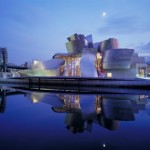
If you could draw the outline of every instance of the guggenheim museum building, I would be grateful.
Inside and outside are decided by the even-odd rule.
[[[100,42],[94,43],[93,42],[92,35],[85,36],[82,34],[75,34],[67,38],[68,42],[66,42],[67,53],[57,53],[53,55],[52,59],[45,61],[40,61],[34,60],[31,64],[28,70],[20,70],[19,73],[22,76],[54,76],[83,77],[116,78],[129,78],[142,77],[146,77],[147,71],[147,65],[145,62],[145,58],[143,57],[138,56],[138,53],[135,53],[134,49],[122,48],[119,47],[119,42],[118,40],[114,38],[110,38]]]

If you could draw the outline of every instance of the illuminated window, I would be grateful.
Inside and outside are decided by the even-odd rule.
[[[37,99],[33,97],[32,101],[33,103],[37,103],[39,101]]]
[[[102,59],[102,55],[98,52],[97,54],[97,58],[100,59]]]
[[[107,77],[110,78],[112,78],[112,73],[107,73]]]

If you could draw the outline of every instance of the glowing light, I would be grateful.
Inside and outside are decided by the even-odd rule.
[[[37,103],[39,101],[37,99],[33,98],[32,101],[33,103]]]
[[[34,60],[33,63],[35,65],[37,65],[39,62],[40,61]]]
[[[102,55],[98,52],[97,54],[97,58],[102,59]]]
[[[112,73],[107,73],[107,77],[110,78],[112,78]]]
[[[104,17],[107,15],[106,12],[103,12],[102,15]]]

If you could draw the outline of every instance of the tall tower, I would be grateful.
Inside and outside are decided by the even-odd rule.
[[[1,71],[6,72],[7,71],[8,57],[8,53],[6,48],[0,48],[0,59]]]

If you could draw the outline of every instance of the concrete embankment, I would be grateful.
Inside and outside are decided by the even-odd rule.
[[[14,78],[0,79],[0,83],[3,84],[11,84],[28,85],[38,85],[42,87],[43,86],[63,86],[78,86],[83,87],[81,86],[88,87],[134,87],[138,88],[145,87],[149,88],[150,86],[150,80],[140,79],[117,79],[99,78],[81,78],[71,77],[16,77],[18,78]]]

